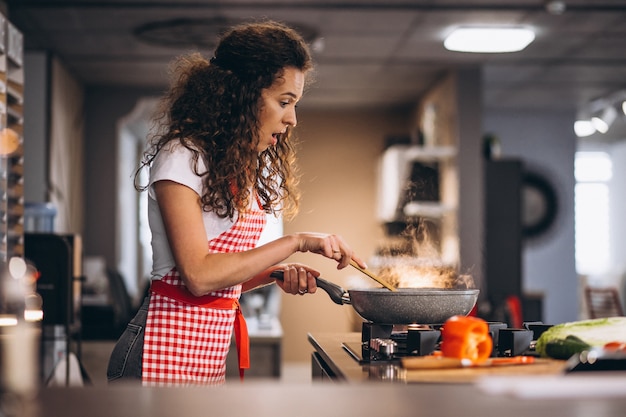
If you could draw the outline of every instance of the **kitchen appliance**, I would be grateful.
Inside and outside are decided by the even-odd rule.
[[[369,322],[362,322],[361,343],[342,342],[342,347],[351,357],[360,363],[377,364],[399,363],[401,358],[411,356],[423,356],[430,355],[437,350],[441,339],[441,332],[442,324],[401,325],[381,324]],[[523,328],[509,328],[507,324],[502,322],[488,322],[489,331],[494,343],[492,357],[505,357],[527,355],[534,355],[534,342],[545,328],[534,323],[525,323]]]
[[[423,213],[413,208],[409,208],[410,213],[405,213],[406,206],[412,202],[423,202],[436,203],[427,213],[429,218],[434,212],[438,215],[454,209],[444,199],[440,188],[445,180],[440,172],[444,162],[453,159],[458,151],[454,147],[440,146],[422,146],[405,144],[407,145],[393,145],[385,150],[379,162],[378,200],[377,215],[378,219],[386,223],[404,219],[405,215],[422,215]]]
[[[42,363],[42,381],[48,381],[59,364],[65,364],[65,380],[69,385],[70,375],[70,360],[66,360],[72,350],[76,350],[76,356],[80,361],[81,351],[81,322],[80,311],[82,288],[82,237],[76,234],[35,233],[24,233],[25,258],[39,271],[39,277],[37,281],[37,292],[41,295],[43,302],[42,341],[41,357]]]

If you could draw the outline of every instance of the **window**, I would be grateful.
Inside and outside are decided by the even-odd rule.
[[[609,267],[610,259],[609,208],[609,183],[612,177],[612,164],[609,154],[602,152],[577,152],[575,159],[575,176],[576,180],[575,193],[575,255],[577,273],[585,275],[596,274],[606,272]]]

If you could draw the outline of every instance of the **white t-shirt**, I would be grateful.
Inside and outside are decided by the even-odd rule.
[[[160,278],[169,272],[175,265],[172,253],[168,243],[160,211],[155,196],[153,185],[158,180],[170,180],[186,186],[193,190],[201,197],[203,186],[201,177],[196,175],[193,168],[192,151],[179,144],[166,145],[159,151],[151,166],[148,193],[148,218],[152,236],[151,240],[153,263],[152,272],[153,278]],[[204,226],[208,242],[230,228],[234,223],[228,218],[221,218],[212,212],[203,212]],[[198,162],[198,172],[204,172],[205,167],[204,162],[201,158]]]

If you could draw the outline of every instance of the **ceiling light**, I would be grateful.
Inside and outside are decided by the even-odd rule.
[[[621,106],[622,110],[622,111],[624,114],[625,116],[626,114],[626,100],[624,101],[623,101]]]
[[[601,114],[596,116],[592,117],[591,121],[595,129],[599,132],[603,134],[607,132],[612,124],[616,119],[618,114],[616,109],[612,106],[607,106]]]
[[[591,120],[577,120],[574,124],[574,130],[577,137],[586,137],[595,134],[596,130]]]
[[[528,28],[516,27],[458,27],[444,41],[445,48],[452,51],[479,53],[501,53],[521,51],[533,41],[535,37],[534,32]]]

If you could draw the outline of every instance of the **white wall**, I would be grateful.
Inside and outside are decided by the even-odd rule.
[[[576,148],[576,138],[572,128],[575,117],[574,112],[550,112],[530,110],[514,110],[488,109],[484,114],[484,131],[494,133],[502,142],[502,157],[520,158],[526,166],[543,174],[551,181],[557,192],[558,198],[558,212],[556,222],[546,234],[523,242],[522,267],[522,283],[524,291],[534,293],[544,293],[543,322],[550,324],[577,320],[579,311],[578,280],[575,268],[574,235],[574,159]]]
[[[624,216],[624,209],[626,206],[626,139],[623,139],[611,146],[611,155],[613,162],[613,175],[610,187],[610,239],[611,251],[610,255],[613,277],[619,287],[620,291],[622,305],[626,310],[626,216]]]
[[[613,271],[624,279],[626,276],[626,217],[623,210],[626,206],[626,138],[612,145],[610,153],[613,163],[613,175],[610,186],[610,235],[611,252],[610,256],[613,267]]]

